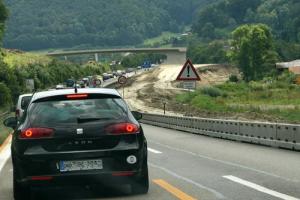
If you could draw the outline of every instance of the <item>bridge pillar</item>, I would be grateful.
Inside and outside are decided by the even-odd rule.
[[[95,53],[95,62],[98,62],[99,60],[98,53]]]
[[[186,52],[184,51],[174,51],[172,52],[167,52],[164,54],[168,57],[167,58],[163,63],[167,65],[179,64],[181,65],[185,63],[186,61]]]
[[[69,60],[68,59],[67,56],[64,56],[65,61]]]

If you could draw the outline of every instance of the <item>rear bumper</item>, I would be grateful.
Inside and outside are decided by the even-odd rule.
[[[129,172],[122,172],[100,173],[102,172],[97,173],[69,175],[65,174],[52,176],[52,178],[51,179],[43,180],[31,180],[31,177],[28,177],[21,182],[22,184],[31,186],[32,187],[37,187],[41,186],[52,187],[74,186],[91,185],[114,185],[118,184],[119,185],[132,183],[133,180],[138,180],[141,176],[141,170],[139,171],[130,171],[130,175],[129,176]],[[113,175],[114,173],[119,175]],[[127,174],[125,175],[121,175],[122,174]]]
[[[44,155],[26,156],[18,157],[13,154],[13,164],[17,181],[24,184],[37,185],[51,185],[55,186],[60,185],[76,185],[99,184],[109,184],[114,182],[127,183],[131,180],[141,176],[142,167],[144,162],[147,162],[147,157],[146,148],[141,149],[130,149],[126,150],[100,151],[76,152],[69,152],[66,154],[61,154],[57,155],[57,153]],[[78,171],[68,172],[61,172],[58,164],[60,161],[79,160],[89,160],[91,159],[101,159],[103,164],[103,169],[99,170]],[[127,157],[132,155],[136,156],[137,162],[133,164],[129,164],[127,161]],[[44,178],[46,180],[38,180]]]

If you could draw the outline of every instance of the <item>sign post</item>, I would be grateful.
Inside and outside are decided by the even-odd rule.
[[[184,81],[183,84],[183,86],[185,89],[192,90],[196,88],[196,81]]]
[[[188,59],[182,68],[176,80],[179,81],[183,81],[183,88],[186,89],[191,90],[196,88],[196,81],[201,81],[201,79],[191,61],[191,60]]]
[[[190,95],[191,90],[195,90],[196,88],[196,81],[201,81],[201,79],[195,68],[192,63],[191,60],[188,59],[182,68],[178,76],[177,77],[176,81],[183,81],[183,88],[188,90]]]
[[[166,102],[163,102],[164,114],[165,116],[166,112]]]
[[[101,80],[96,78],[96,79],[93,80],[93,87],[95,88],[100,87],[102,83]]]
[[[123,99],[125,99],[125,94],[124,87],[125,83],[126,85],[127,79],[125,76],[121,76],[118,78],[118,82],[121,86],[122,84],[123,95]]]

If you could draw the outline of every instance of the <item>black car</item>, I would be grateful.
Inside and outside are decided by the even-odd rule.
[[[130,112],[127,105],[116,90],[110,89],[90,89],[78,89],[77,93],[72,89],[41,92],[34,94],[27,110],[22,119],[17,123],[16,118],[9,118],[5,120],[4,124],[15,129],[11,148],[13,165],[13,178],[14,196],[16,200],[30,199],[31,188],[35,187],[68,186],[78,185],[131,184],[132,194],[147,194],[149,185],[147,159],[147,143],[141,125],[137,122],[142,116],[137,112]]]

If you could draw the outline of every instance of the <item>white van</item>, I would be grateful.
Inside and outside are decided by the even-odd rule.
[[[15,113],[16,117],[18,120],[23,116],[24,112],[27,108],[28,104],[29,104],[32,97],[32,94],[22,94],[24,95],[20,95],[18,99],[17,106],[16,104],[16,109]]]

